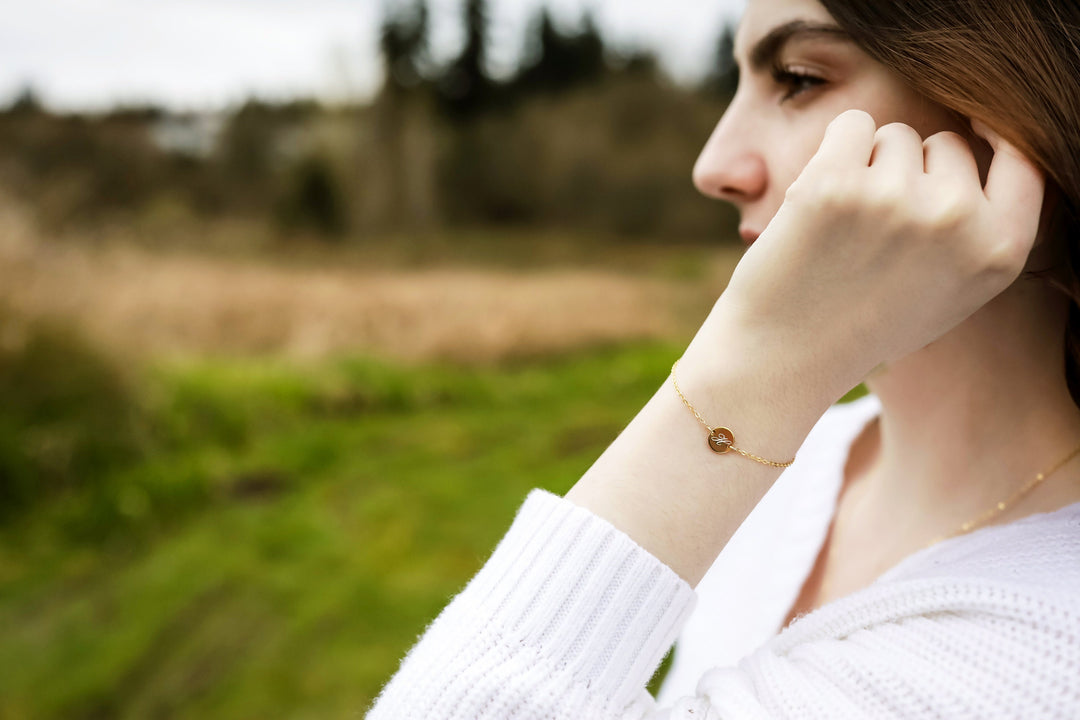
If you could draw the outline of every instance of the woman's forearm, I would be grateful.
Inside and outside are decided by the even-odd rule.
[[[567,494],[567,499],[606,519],[695,586],[734,533],[782,471],[730,452],[720,455],[707,448],[707,431],[681,401],[669,377],[635,418]],[[734,338],[716,310],[681,359],[677,375],[682,390],[709,423],[731,428],[738,448],[777,461],[790,460],[817,419],[846,389],[843,380],[815,370],[808,361],[775,352],[757,352],[746,333]]]
[[[654,717],[655,703],[643,688],[693,608],[693,586],[781,471],[731,453],[719,455],[708,449],[705,430],[682,403],[668,378],[636,417],[563,499],[537,491],[530,495],[511,528],[483,568],[426,631],[372,709],[369,719],[420,717],[447,720],[508,717],[595,720],[643,720]],[[837,394],[802,354],[770,359],[756,350],[772,343],[725,320],[719,303],[682,357],[679,368],[680,385],[705,417],[730,426],[746,451],[788,459]],[[670,716],[692,718],[708,709],[705,699],[696,699]]]

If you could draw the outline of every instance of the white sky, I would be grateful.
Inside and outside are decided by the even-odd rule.
[[[365,96],[377,88],[382,74],[377,54],[377,36],[383,0],[43,0],[0,0],[0,104],[5,104],[29,84],[49,106],[66,109],[100,109],[119,103],[157,102],[179,109],[204,109],[238,102],[252,94],[268,99],[315,95],[326,98]],[[736,19],[744,0],[546,0],[559,20],[572,24],[585,8],[592,8],[608,43],[616,46],[635,45],[658,51],[671,74],[680,79],[696,78],[711,59],[722,23]],[[528,21],[545,0],[490,0],[493,63],[500,67],[513,67]],[[430,0],[435,51],[442,56],[452,55],[462,40],[459,23],[461,0]]]

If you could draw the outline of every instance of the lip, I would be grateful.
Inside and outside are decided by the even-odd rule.
[[[759,236],[761,232],[745,227],[739,227],[738,233],[741,239],[746,246],[750,246]]]

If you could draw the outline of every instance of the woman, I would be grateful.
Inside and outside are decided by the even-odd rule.
[[[1080,8],[1063,0],[911,0],[867,3],[853,0],[750,0],[735,43],[741,87],[694,169],[699,190],[738,205],[748,250],[723,294],[667,381],[564,499],[534,491],[486,566],[431,626],[378,700],[369,718],[845,718],[1080,717],[1080,411],[1069,387],[1077,367],[1074,264],[1080,240]],[[699,582],[698,617],[753,631],[727,634],[732,646],[680,651],[659,710],[643,686],[690,616]],[[844,392],[864,378],[874,397],[828,410]],[[797,462],[778,484],[780,472],[797,453]]]

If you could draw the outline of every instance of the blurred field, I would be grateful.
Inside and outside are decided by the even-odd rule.
[[[537,7],[516,72],[493,79],[483,61],[490,43],[486,0],[461,2],[464,44],[453,59],[430,54],[427,1],[384,2],[377,33],[385,83],[368,101],[250,97],[235,106],[190,111],[152,105],[58,112],[29,88],[0,111],[0,720],[358,718],[426,624],[483,562],[531,487],[566,491],[655,390],[724,287],[739,255],[734,208],[696,194],[689,179],[694,160],[735,90],[731,30],[722,28],[707,73],[695,87],[672,82],[649,49],[612,45],[588,13],[575,28]]]
[[[129,358],[223,355],[270,355],[309,360],[344,353],[364,353],[410,360],[441,358],[469,362],[488,362],[511,356],[537,354],[626,339],[676,339],[691,333],[723,286],[738,252],[710,252],[700,247],[666,250],[658,246],[590,248],[590,258],[552,255],[550,243],[537,244],[547,252],[528,269],[528,251],[505,249],[515,238],[504,238],[501,256],[487,245],[487,259],[465,265],[429,260],[424,268],[404,268],[401,258],[344,253],[232,256],[156,251],[122,242],[47,241],[15,207],[7,204],[0,242],[0,301],[27,320],[53,319],[74,323],[91,340]],[[490,240],[461,239],[476,249]],[[611,254],[613,270],[602,266],[605,251]]]
[[[510,237],[464,239],[457,255],[431,244],[425,265],[407,257],[333,251],[226,253],[163,251],[124,242],[122,235],[85,238],[49,237],[9,205],[0,234],[0,538],[0,718],[358,718],[427,622],[479,567],[531,487],[566,491],[656,388],[714,299],[737,252],[641,245],[580,248],[548,242],[533,256]]]

